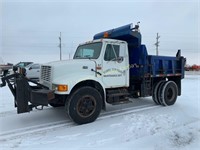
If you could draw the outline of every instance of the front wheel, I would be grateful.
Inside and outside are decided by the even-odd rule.
[[[82,87],[78,89],[74,92],[72,94],[67,101],[65,107],[69,116],[75,123],[79,124],[83,124],[92,122],[96,120],[100,113],[102,108],[102,99],[101,94],[94,88],[90,87],[86,86],[88,87]]]

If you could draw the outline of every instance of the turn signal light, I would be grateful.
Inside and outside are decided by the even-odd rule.
[[[57,90],[61,92],[68,91],[68,85],[58,85],[57,88]]]

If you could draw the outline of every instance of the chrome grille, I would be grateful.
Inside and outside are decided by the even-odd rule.
[[[51,70],[52,70],[51,66],[41,66],[41,80],[47,81],[50,82],[51,80]]]

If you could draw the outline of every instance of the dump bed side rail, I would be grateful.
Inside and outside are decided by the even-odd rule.
[[[150,55],[148,56],[149,62],[150,67],[151,65],[151,70],[149,69],[148,71],[151,75],[153,77],[157,77],[174,76],[181,76],[181,78],[184,78],[185,73],[184,68],[186,60],[184,57],[180,56],[180,50],[178,50],[176,57],[162,56],[156,56]]]

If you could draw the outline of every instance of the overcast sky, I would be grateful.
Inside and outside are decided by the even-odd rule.
[[[135,24],[140,20],[140,30],[142,34],[142,43],[146,44],[149,54],[155,54],[156,33],[158,32],[161,37],[160,40],[159,55],[166,55],[175,56],[178,49],[182,49],[182,53],[187,59],[187,64],[200,64],[200,0],[135,0],[88,0],[84,1],[68,0],[1,0],[0,9],[0,35],[0,57],[6,62],[15,63],[19,61],[32,61],[42,63],[54,60],[59,60],[59,50],[58,46],[59,42],[58,38],[61,31],[62,33],[62,38],[63,58],[68,59],[70,53],[71,59],[78,44],[92,39],[94,34],[102,31],[131,23]]]

